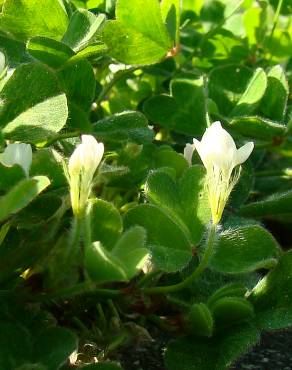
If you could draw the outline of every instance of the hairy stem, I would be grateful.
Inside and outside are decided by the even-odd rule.
[[[32,297],[34,302],[47,302],[51,300],[56,300],[72,298],[72,297],[85,294],[89,294],[96,295],[104,297],[113,298],[120,296],[122,292],[118,290],[98,288],[94,283],[90,282],[84,282],[75,285],[71,287],[61,289],[55,292],[49,293],[40,294]]]
[[[64,139],[76,137],[80,135],[80,131],[73,131],[69,132],[66,132],[58,134],[52,137],[45,143],[44,147],[48,147],[56,142],[60,140],[64,140]]]
[[[195,280],[204,272],[208,265],[210,257],[212,256],[214,249],[215,242],[216,238],[216,224],[211,224],[207,238],[205,251],[201,260],[198,266],[191,275],[181,282],[177,284],[166,286],[161,286],[146,288],[141,291],[147,294],[152,294],[169,293],[178,291],[192,284],[194,280]]]
[[[98,96],[96,100],[96,104],[99,105],[106,97],[109,92],[116,83],[121,79],[127,75],[140,68],[141,67],[133,67],[117,72],[111,80],[104,86],[102,90]]]

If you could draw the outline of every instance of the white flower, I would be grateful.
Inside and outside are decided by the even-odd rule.
[[[220,221],[225,206],[229,196],[240,175],[241,168],[239,165],[246,161],[250,155],[254,147],[254,142],[249,142],[237,150],[234,140],[230,134],[222,127],[219,121],[213,123],[210,127],[206,129],[201,141],[193,139],[193,145],[187,144],[184,153],[186,159],[191,165],[191,160],[194,149],[196,149],[206,169],[207,173],[206,183],[213,222],[216,224]],[[234,174],[233,170],[237,167]]]
[[[98,143],[94,137],[90,135],[82,135],[81,139],[82,143],[77,146],[69,160],[68,173],[70,188],[71,203],[74,215],[78,217],[82,215],[91,191],[93,177],[98,166],[101,161],[104,151],[104,147],[103,143]]]
[[[6,166],[12,166],[16,164],[20,166],[21,166],[24,171],[26,176],[29,177],[29,172],[32,161],[32,149],[30,144],[18,143],[14,143],[12,144],[8,144],[4,151],[1,155],[0,159],[2,164]]]

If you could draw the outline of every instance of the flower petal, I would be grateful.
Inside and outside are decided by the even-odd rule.
[[[15,143],[11,144],[8,144],[1,156],[1,163],[7,166],[12,166],[15,164],[17,164],[22,167],[27,177],[29,176],[29,171],[32,161],[32,149],[30,144],[20,143]]]
[[[235,166],[243,163],[247,160],[254,148],[254,144],[253,142],[249,142],[247,143],[237,150],[235,161]]]
[[[207,127],[206,131],[203,136],[201,141],[202,145],[208,145],[209,149],[213,151],[215,151],[213,150],[225,152],[223,151],[228,148],[229,149],[231,148],[236,149],[236,147],[234,141],[232,137],[226,130],[222,128],[221,124],[219,121],[215,121],[208,129]]]
[[[88,162],[89,163],[83,164],[94,167],[94,173],[100,162],[101,162],[104,152],[104,147],[103,143],[98,143],[96,139],[91,135],[83,135],[81,136],[82,142],[82,144],[81,144],[84,148],[85,157]]]
[[[201,143],[201,157],[204,165],[209,167],[212,165],[216,165],[227,173],[230,172],[230,167],[232,171],[233,164],[235,161],[236,153],[237,151],[235,143],[231,135],[224,129],[222,127],[220,122],[216,121],[208,128],[203,136]]]
[[[194,138],[193,140],[193,144],[195,147],[198,153],[202,160],[203,160],[202,157],[203,156],[204,158],[204,151],[202,145],[200,141]]]
[[[187,143],[184,149],[184,158],[185,158],[191,167],[192,164],[192,156],[195,149],[195,146],[191,144]]]

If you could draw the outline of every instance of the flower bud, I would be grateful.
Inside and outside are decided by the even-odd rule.
[[[69,160],[68,173],[70,188],[71,203],[74,215],[78,217],[78,216],[82,215],[91,191],[93,177],[98,166],[101,161],[104,151],[104,146],[102,143],[98,143],[94,137],[90,135],[82,135],[81,139],[82,143],[77,146]]]

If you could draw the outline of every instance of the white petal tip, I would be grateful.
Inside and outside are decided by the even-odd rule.
[[[236,165],[242,164],[243,163],[248,159],[252,152],[254,148],[254,144],[253,142],[249,142],[247,143],[237,150],[236,159]]]
[[[194,149],[194,145],[187,143],[184,149],[184,157],[187,161],[189,164],[190,166],[192,163],[192,157]]]

